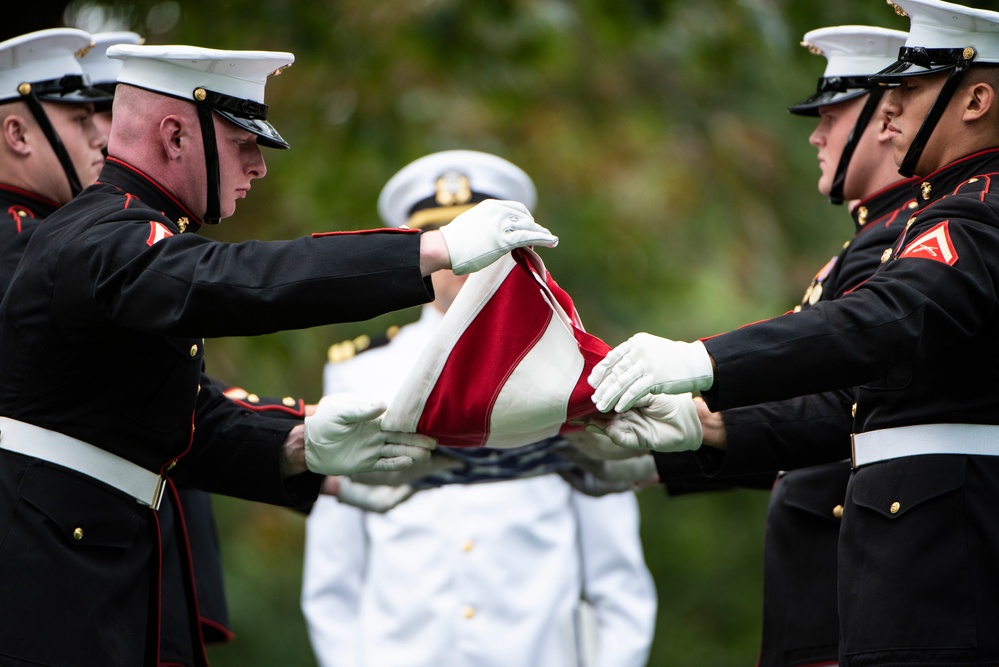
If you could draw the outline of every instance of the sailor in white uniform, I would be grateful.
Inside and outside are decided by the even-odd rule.
[[[657,598],[640,543],[638,506],[632,491],[589,497],[575,490],[556,473],[527,478],[475,484],[452,484],[420,491],[386,513],[366,512],[322,495],[308,518],[302,603],[312,645],[320,667],[594,667],[640,667],[646,664],[654,630]],[[534,208],[534,185],[524,171],[496,156],[470,151],[447,151],[420,158],[391,179],[381,194],[378,208],[388,225],[431,226],[442,224],[474,202],[486,198],[518,200]],[[404,327],[385,344],[372,346],[349,359],[326,364],[323,392],[362,392],[390,401],[454,298],[464,279],[440,271],[434,276],[437,301],[424,307],[419,320]]]

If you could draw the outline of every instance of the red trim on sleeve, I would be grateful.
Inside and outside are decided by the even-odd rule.
[[[393,228],[379,228],[353,231],[341,231],[319,232],[310,235],[314,238],[329,236],[354,235],[359,235],[390,232],[391,233],[405,233],[407,234],[420,233],[420,230],[413,229]]]

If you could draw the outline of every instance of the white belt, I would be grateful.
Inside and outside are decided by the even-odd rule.
[[[57,432],[5,417],[0,417],[0,448],[43,460],[77,471],[113,487],[127,494],[143,505],[158,509],[164,486],[164,478],[140,466],[96,446]]]
[[[931,454],[947,454],[999,456],[999,426],[978,424],[925,424],[885,429],[852,435],[852,463],[854,468],[876,462],[903,457]]]

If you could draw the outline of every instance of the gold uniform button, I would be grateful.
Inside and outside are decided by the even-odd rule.
[[[910,202],[909,201],[908,207],[910,210],[918,207],[918,203],[914,200]]]
[[[283,405],[288,407],[292,407],[296,405],[296,400],[290,396],[285,396],[282,400]]]
[[[192,358],[196,356],[198,352],[198,346],[197,344],[193,344],[190,349],[190,355]]]
[[[881,263],[885,263],[886,262],[891,258],[893,252],[891,248],[887,248],[884,252],[881,257]]]
[[[889,509],[890,513],[893,514],[897,514],[900,510],[900,504],[897,500],[891,504],[891,505]]]
[[[247,401],[251,403],[259,403],[260,399],[258,395],[254,394],[249,394],[246,398]]]
[[[468,552],[472,551],[473,547],[474,549],[474,544],[472,540],[465,540],[462,546],[463,551]]]
[[[20,210],[17,212],[19,217],[27,217],[27,211],[23,210]]]
[[[968,180],[967,183],[972,184],[977,182],[980,180],[976,177]]]
[[[79,541],[83,539],[84,533],[83,529],[79,527],[74,529],[73,534],[73,539]]]
[[[470,606],[465,606],[463,609],[463,615],[465,618],[470,620],[474,618],[476,611],[474,607]]]
[[[844,509],[843,505],[836,505],[832,510],[833,517],[837,519],[841,519],[843,515]]]

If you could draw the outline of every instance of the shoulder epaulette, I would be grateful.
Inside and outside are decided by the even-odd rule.
[[[290,416],[296,418],[303,418],[305,414],[305,403],[304,399],[285,396],[280,398],[272,397],[262,397],[254,393],[248,392],[240,387],[230,387],[222,392],[228,398],[246,409],[260,413],[272,413]]]
[[[383,334],[373,338],[367,335],[363,335],[334,344],[329,347],[327,353],[327,358],[330,363],[339,363],[350,359],[362,352],[387,345],[399,331],[400,327],[392,325]]]

